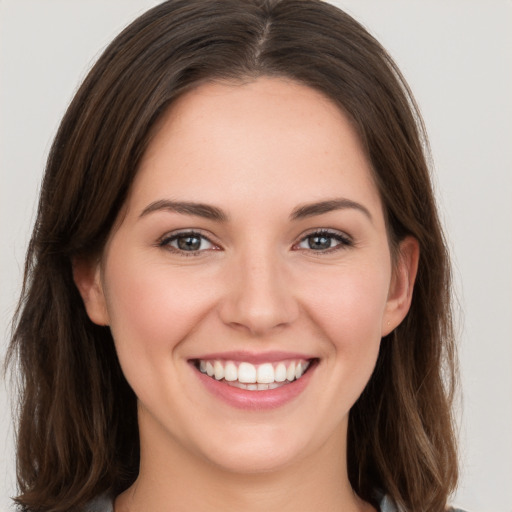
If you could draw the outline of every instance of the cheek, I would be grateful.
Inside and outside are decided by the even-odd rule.
[[[126,258],[121,261],[111,261],[106,269],[105,280],[108,284],[105,292],[112,333],[121,359],[123,349],[129,348],[130,354],[150,354],[164,351],[170,356],[172,351],[186,336],[209,310],[211,299],[195,279],[192,284],[189,276],[184,272],[165,265],[157,265],[142,261],[139,257],[132,260]]]
[[[308,282],[310,301],[304,303],[308,315],[315,328],[314,335],[321,343],[324,368],[324,373],[330,380],[326,387],[332,389],[332,393],[321,392],[316,398],[318,410],[329,411],[330,422],[324,426],[331,428],[344,422],[350,409],[360,396],[373,373],[378,356],[381,340],[381,324],[386,305],[390,273],[384,265],[370,266],[347,265],[346,266],[319,272]]]
[[[309,282],[307,286],[309,290],[309,312],[317,324],[338,349],[351,350],[357,350],[367,342],[380,341],[381,323],[385,312],[389,286],[390,272],[384,265],[368,265],[366,266],[345,268],[341,267],[334,272],[318,275],[316,280]]]
[[[340,268],[336,276],[330,279],[318,280],[314,302],[310,302],[309,314],[320,331],[319,338],[324,340],[325,360],[333,372],[335,382],[334,386],[339,387],[339,397],[345,397],[337,402],[341,414],[351,407],[365,387],[375,367],[381,342],[381,327],[387,299],[390,273],[384,265],[369,265],[355,268]]]

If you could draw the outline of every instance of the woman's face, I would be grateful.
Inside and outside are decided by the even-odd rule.
[[[99,265],[88,273],[77,270],[75,276],[92,321],[110,325],[122,369],[138,398],[142,455],[172,459],[178,453],[190,460],[206,460],[231,471],[244,472],[270,471],[310,457],[337,456],[345,446],[349,410],[363,390],[374,368],[382,338],[404,318],[408,309],[417,256],[416,243],[407,239],[396,268],[392,266],[382,207],[366,156],[348,119],[333,103],[311,88],[281,79],[261,78],[246,84],[218,83],[205,84],[180,98],[162,120],[142,161],[119,225],[111,234]]]

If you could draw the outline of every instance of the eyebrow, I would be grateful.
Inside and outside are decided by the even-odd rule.
[[[338,210],[353,209],[360,211],[371,221],[373,221],[372,215],[368,209],[360,203],[344,198],[339,198],[307,204],[301,205],[294,209],[290,217],[293,220],[298,220]]]
[[[220,222],[227,222],[230,218],[222,209],[208,204],[184,201],[158,200],[148,205],[139,216],[143,217],[153,212],[160,211],[168,211],[186,215],[192,215]],[[360,211],[372,221],[372,216],[367,208],[361,204],[345,198],[334,199],[301,205],[295,208],[289,217],[293,221],[327,213],[338,210],[353,209]]]
[[[191,215],[200,217],[220,222],[226,222],[228,219],[228,215],[219,208],[209,205],[201,203],[164,200],[159,200],[150,204],[144,209],[140,215],[141,218],[153,212],[160,211],[168,211],[187,215]]]

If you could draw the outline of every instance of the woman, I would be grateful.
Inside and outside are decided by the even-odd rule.
[[[317,1],[172,1],[154,8],[129,26],[107,49],[87,77],[65,115],[50,154],[26,268],[25,284],[10,353],[19,359],[24,381],[18,436],[19,504],[27,510],[312,510],[445,510],[458,475],[450,405],[454,378],[448,259],[435,207],[424,152],[425,138],[415,105],[400,74],[381,46],[353,19],[332,6]]]

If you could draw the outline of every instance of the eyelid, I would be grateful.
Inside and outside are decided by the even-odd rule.
[[[220,244],[213,241],[211,236],[205,233],[200,229],[186,228],[166,233],[158,239],[156,245],[159,247],[166,248],[170,251],[185,256],[192,256],[197,255],[214,250],[221,250]],[[331,253],[341,249],[345,249],[354,245],[354,241],[352,237],[345,232],[336,229],[328,228],[313,228],[301,234],[297,241],[293,244],[292,249],[315,253],[319,255]],[[187,251],[171,246],[170,243],[181,236],[197,237],[206,241],[213,246],[212,248]],[[298,245],[309,237],[316,236],[332,237],[339,242],[336,246],[323,250],[317,250],[297,247]]]
[[[346,232],[330,228],[314,228],[304,233],[303,232],[293,246],[296,249],[315,253],[319,255],[326,254],[354,246],[354,241],[352,237],[346,233]],[[314,235],[321,236],[328,236],[333,238],[340,242],[339,244],[335,246],[322,251],[320,250],[316,251],[312,249],[299,248],[298,245],[309,237],[314,236]]]
[[[182,255],[188,256],[199,255],[208,251],[217,250],[221,249],[218,243],[214,242],[211,236],[207,235],[200,229],[187,228],[169,232],[168,232],[158,239],[156,245],[159,247],[166,248],[170,251]],[[209,242],[214,247],[207,249],[201,249],[194,251],[187,251],[181,250],[170,245],[171,242],[182,236],[197,237]]]

